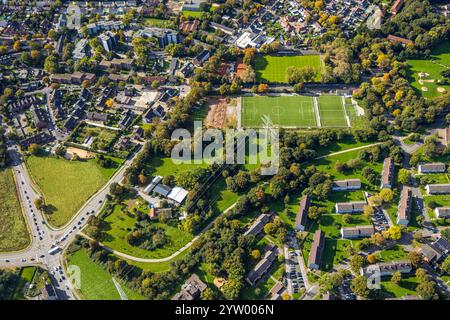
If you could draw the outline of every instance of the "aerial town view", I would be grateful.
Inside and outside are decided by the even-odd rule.
[[[308,300],[377,300],[450,300],[450,0],[128,0],[122,1],[0,0],[0,300],[167,300],[192,300],[245,301],[250,307],[252,303],[304,303]]]

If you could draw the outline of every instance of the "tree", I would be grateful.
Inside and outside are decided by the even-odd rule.
[[[415,251],[410,251],[408,255],[408,258],[413,266],[417,267],[421,265],[422,261],[422,257],[419,253]]]
[[[64,157],[66,153],[66,149],[63,145],[59,145],[55,150],[55,154],[61,157]]]
[[[403,168],[399,170],[398,176],[398,180],[401,184],[405,185],[409,185],[411,176],[411,172],[408,170]]]
[[[372,206],[377,207],[381,206],[382,202],[381,198],[380,197],[375,195],[376,196],[372,196],[368,198],[369,204]]]
[[[344,214],[342,217],[343,222],[347,224],[349,224],[351,222],[352,218],[353,217],[349,214]]]
[[[264,93],[268,91],[269,87],[269,85],[264,83],[262,83],[258,85],[257,90],[258,93]]]
[[[210,288],[206,288],[201,294],[201,299],[204,300],[212,300],[216,299],[214,291]]]
[[[358,275],[352,280],[351,285],[351,290],[357,295],[361,297],[368,298],[370,293],[370,291],[368,287],[367,286],[367,280],[365,277]]]
[[[376,263],[377,259],[376,254],[369,254],[367,257],[367,261],[371,264]]]
[[[374,211],[373,207],[369,205],[366,205],[365,204],[364,209],[363,213],[366,218],[369,219],[371,218],[374,212]]]
[[[422,283],[417,284],[416,291],[420,297],[424,300],[437,300],[439,297],[436,291],[436,283],[433,281],[429,280],[421,282]]]
[[[114,105],[114,99],[110,98],[106,101],[105,105],[109,108],[112,108]]]
[[[33,155],[38,155],[40,153],[41,149],[41,147],[37,144],[33,143],[31,144],[30,144],[28,148],[28,152],[29,152]]]
[[[363,267],[366,263],[366,257],[361,255],[357,255],[359,254],[352,256],[350,260],[350,266],[352,271],[356,274],[358,274],[360,271],[361,267]]]
[[[396,225],[394,225],[389,228],[389,235],[392,240],[398,240],[400,239],[402,234],[401,231],[400,227]]]
[[[21,42],[18,40],[14,42],[13,46],[13,50],[18,51],[21,49]]]
[[[393,199],[394,196],[394,192],[390,189],[382,189],[379,194],[379,195],[381,199],[384,203],[390,203]]]
[[[259,250],[257,249],[251,251],[251,255],[253,259],[258,260],[260,258],[261,254]]]
[[[308,210],[308,218],[315,221],[318,221],[323,212],[323,208],[315,207],[317,206],[310,206]]]
[[[38,210],[41,210],[43,208],[44,204],[44,202],[42,198],[37,198],[34,200],[34,204]]]
[[[441,269],[443,273],[450,274],[450,255],[446,257],[441,266]]]
[[[391,282],[397,285],[401,282],[402,278],[402,274],[398,271],[396,272],[394,272],[391,278]]]

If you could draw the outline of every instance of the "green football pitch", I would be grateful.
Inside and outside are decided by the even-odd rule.
[[[342,97],[330,95],[315,97],[298,95],[286,96],[248,96],[242,97],[241,104],[241,127],[264,127],[264,118],[269,118],[274,126],[289,128],[314,128],[319,126],[317,122],[317,110],[319,113],[321,127],[347,127],[346,115],[342,102]]]
[[[322,127],[342,127],[347,126],[346,116],[345,111],[343,107],[342,100],[342,96],[328,95],[324,95],[317,98],[318,102],[318,106],[321,122]]]
[[[310,66],[317,72],[315,81],[321,81],[322,65],[320,55],[284,56],[257,55],[255,59],[255,71],[258,82],[265,81],[275,83],[286,83],[286,69],[291,66],[300,67]]]
[[[275,126],[290,127],[317,127],[316,117],[314,109],[314,98],[307,96],[250,96],[242,98],[242,127],[259,127],[263,126],[263,121],[262,117],[266,116],[270,118]]]

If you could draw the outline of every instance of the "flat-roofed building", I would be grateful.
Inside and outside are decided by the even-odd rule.
[[[428,184],[425,188],[428,194],[449,194],[450,192],[450,184]]]
[[[393,184],[392,182],[394,174],[394,163],[393,158],[389,157],[384,159],[383,163],[383,167],[381,177],[381,189],[388,188],[392,188]]]
[[[299,231],[304,231],[306,228],[308,220],[308,212],[310,205],[310,200],[309,196],[305,195],[301,197],[300,205],[298,211],[296,215],[295,224],[295,229]]]
[[[324,250],[325,242],[325,233],[321,230],[317,230],[314,234],[313,241],[308,259],[308,268],[311,269],[319,269],[321,264],[323,251]]]
[[[410,188],[405,186],[404,186],[402,190],[399,204],[399,208],[397,214],[397,223],[403,225],[408,225],[410,220],[410,216],[412,204],[412,192]]]
[[[444,163],[429,163],[425,164],[422,164],[418,165],[418,172],[422,174],[429,173],[444,173],[446,170],[446,164]]]
[[[355,239],[369,237],[373,235],[375,231],[373,226],[357,226],[355,227],[345,227],[341,228],[341,232],[342,238],[349,239]]]

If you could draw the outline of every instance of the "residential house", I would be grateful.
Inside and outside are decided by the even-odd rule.
[[[84,39],[85,38],[82,39],[76,43],[75,48],[72,54],[72,56],[73,58],[78,60],[83,58],[87,56],[89,46],[88,45],[88,39]]]
[[[323,251],[324,250],[325,242],[325,233],[321,230],[317,230],[314,234],[313,241],[308,259],[308,268],[311,269],[319,269],[321,264]]]
[[[450,184],[428,184],[425,188],[428,194],[449,194],[450,192]]]
[[[446,164],[444,163],[439,163],[441,162],[437,163],[432,163],[422,164],[418,165],[418,169],[419,173],[423,174],[430,173],[444,173],[446,170]]]
[[[195,67],[193,63],[191,62],[186,62],[183,67],[176,72],[176,75],[180,77],[187,78],[191,77],[193,74]]]
[[[356,202],[336,203],[335,205],[336,213],[357,213],[362,212],[364,211],[364,207],[367,203],[364,201],[356,201]]]
[[[306,228],[308,220],[308,212],[310,205],[310,199],[308,195],[304,195],[301,199],[299,208],[297,212],[295,220],[295,224],[294,226],[296,230],[300,231],[304,231]]]
[[[184,34],[191,34],[197,31],[197,29],[200,23],[199,20],[195,20],[191,21],[190,20],[186,20],[186,21],[181,22],[179,28]]]
[[[357,190],[361,188],[361,183],[360,179],[349,179],[347,180],[342,180],[334,181],[333,184],[332,190],[336,191],[341,190]]]
[[[135,120],[136,116],[131,110],[126,110],[122,115],[120,120],[118,124],[121,129],[123,130],[129,127],[132,123]]]
[[[200,67],[208,60],[210,56],[210,52],[208,50],[204,50],[198,54],[193,60],[194,65],[198,67]]]
[[[177,44],[179,41],[179,36],[178,32],[171,29],[163,28],[158,28],[155,27],[151,28],[147,28],[141,31],[142,35],[149,37],[155,37],[158,41],[160,47],[163,48],[170,44]],[[141,34],[138,31],[137,35]]]
[[[176,294],[172,299],[173,300],[192,300],[199,299],[201,295],[201,294],[207,287],[207,286],[194,272],[184,284],[181,289],[181,291]]]
[[[252,286],[256,284],[267,271],[271,266],[277,257],[278,253],[278,248],[274,245],[269,245],[263,257],[254,268],[250,271],[246,277],[246,282]]]
[[[86,116],[88,120],[92,121],[105,123],[107,121],[108,117],[109,116],[105,113],[93,112],[87,112]]]
[[[410,219],[410,215],[412,207],[412,193],[411,188],[404,186],[401,192],[401,194],[398,211],[397,212],[397,223],[403,225],[407,226],[409,223]]]
[[[395,170],[393,158],[389,157],[384,159],[383,163],[383,167],[381,177],[381,189],[388,188],[393,188],[393,184],[394,168]]]
[[[347,239],[355,239],[368,237],[372,236],[375,232],[375,230],[373,226],[358,226],[354,227],[345,227],[341,228],[341,232],[342,238]]]

